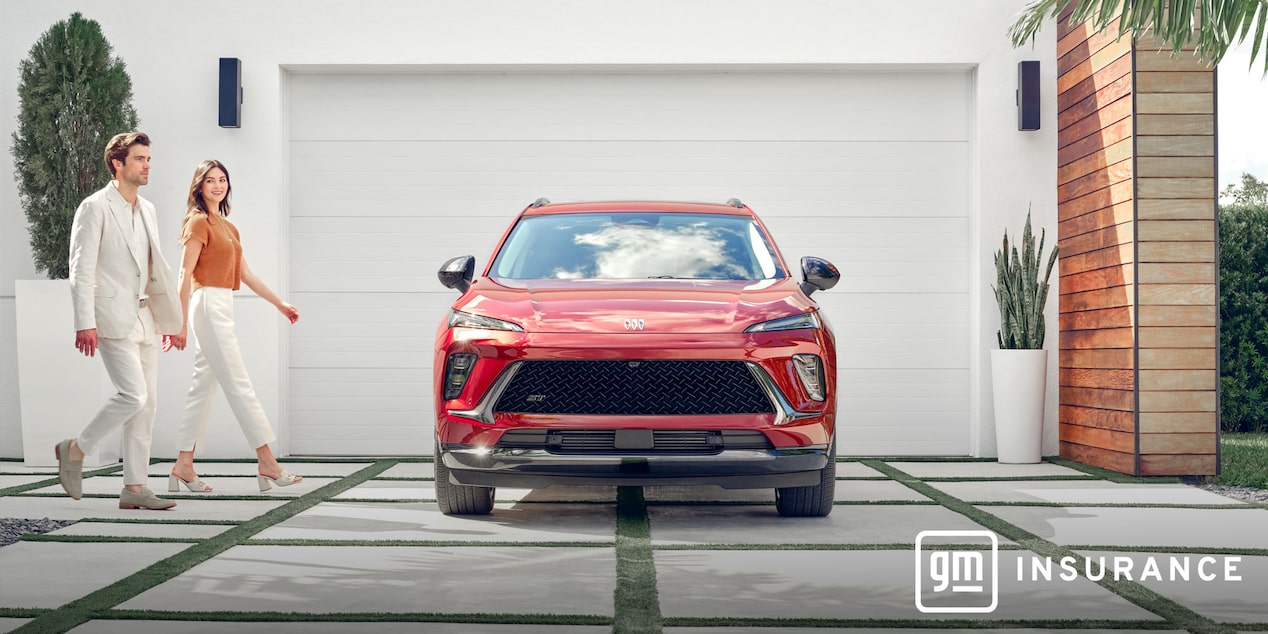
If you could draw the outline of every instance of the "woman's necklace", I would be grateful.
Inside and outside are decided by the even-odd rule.
[[[228,230],[227,226],[227,220],[224,215],[220,215],[217,223],[221,228],[222,233],[231,246],[236,242]]]

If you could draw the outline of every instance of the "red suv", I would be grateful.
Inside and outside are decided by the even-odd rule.
[[[719,485],[726,488],[774,488],[778,513],[791,516],[826,516],[834,501],[836,372],[834,335],[810,294],[834,286],[839,276],[834,266],[818,258],[802,258],[802,282],[793,279],[763,224],[747,206],[733,199],[726,204],[666,202],[603,202],[552,204],[541,198],[523,210],[505,233],[489,265],[477,279],[471,255],[450,259],[438,270],[441,283],[461,293],[435,337],[436,489],[440,509],[447,514],[486,514],[492,509],[495,486],[533,488],[557,485]]]

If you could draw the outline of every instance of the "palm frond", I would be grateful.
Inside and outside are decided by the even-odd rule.
[[[1264,74],[1268,76],[1268,20],[1268,0],[1036,0],[1024,8],[1021,14],[1009,29],[1008,34],[1014,48],[1033,41],[1049,17],[1055,19],[1073,3],[1070,19],[1071,24],[1087,23],[1102,31],[1118,19],[1118,35],[1131,34],[1135,36],[1153,35],[1174,53],[1179,54],[1187,44],[1194,44],[1197,57],[1213,65],[1221,61],[1231,46],[1251,40],[1250,68],[1263,55]]]

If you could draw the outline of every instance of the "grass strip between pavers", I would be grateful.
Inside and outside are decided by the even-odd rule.
[[[56,472],[48,479],[27,484],[8,487],[0,489],[0,497],[20,494],[24,492],[47,487],[60,485]],[[97,476],[109,475],[116,472],[121,472],[123,468],[122,465],[114,465],[106,467],[84,471],[81,476],[85,479]],[[56,496],[65,496],[65,492],[58,492]],[[13,474],[16,475],[28,475],[26,474]],[[32,475],[44,475],[42,474],[29,474]]]
[[[218,535],[204,540],[116,582],[62,606],[54,612],[43,614],[13,632],[45,633],[65,632],[152,588],[229,549],[245,542],[253,535],[273,525],[290,518],[344,491],[361,484],[396,464],[396,460],[385,460],[372,463],[355,473],[291,500],[255,518],[233,527]]]
[[[926,620],[872,619],[721,618],[701,617],[671,617],[664,620],[665,627],[724,627],[753,629],[762,628],[833,628],[850,629],[857,628],[894,629],[963,630],[967,632],[983,630],[1004,629],[1032,630],[1036,628],[1086,630],[1108,632],[1119,630],[1174,630],[1174,625],[1164,621],[1064,620],[979,620],[949,619]]]
[[[950,476],[922,477],[921,480],[927,482],[998,482],[1027,481],[1093,481],[1099,479],[1089,474],[1082,474],[1078,475],[1057,475],[1035,476]]]
[[[417,612],[325,613],[285,612],[234,612],[230,611],[204,612],[138,610],[112,610],[95,616],[94,619],[244,622],[344,622],[353,623],[426,622],[482,624],[544,625],[578,625],[595,626],[610,625],[613,621],[610,617],[596,615],[484,613],[421,613]]]
[[[1108,481],[1119,483],[1150,484],[1174,484],[1183,482],[1179,477],[1155,476],[1140,477],[1089,465],[1058,457],[1046,457],[1045,461],[1089,474]]]
[[[615,548],[615,541],[569,541],[537,542],[509,541],[435,540],[333,540],[311,539],[251,539],[243,544],[255,546],[310,546],[333,547],[504,547],[527,548]]]
[[[1268,504],[1252,504],[1231,500],[1226,504],[1194,504],[1172,503],[1074,503],[1027,501],[967,501],[978,506],[1005,507],[1080,508],[1122,508],[1155,509],[1244,510],[1256,510],[1268,508]]]
[[[242,524],[246,520],[216,520],[194,519],[146,519],[124,518],[92,517],[79,519],[78,522],[85,523],[109,523],[132,524],[167,524],[190,525],[223,525],[230,526]]]
[[[196,537],[168,537],[134,536],[90,535],[63,535],[41,534],[25,534],[19,537],[19,541],[40,542],[87,543],[197,543],[205,540],[204,538]]]
[[[1085,569],[1086,559],[1069,548],[1055,544],[1001,518],[940,490],[892,466],[876,460],[868,460],[864,463],[938,502],[948,509],[963,515],[974,522],[1040,555],[1059,560],[1064,557],[1072,557],[1076,569]],[[1207,618],[1135,581],[1115,580],[1106,575],[1095,583],[1134,604],[1165,619],[1170,629],[1182,629],[1199,634],[1236,634],[1236,630]]]
[[[650,534],[650,523],[643,497],[643,487],[631,486],[620,486],[617,491],[616,569],[617,581],[614,596],[613,634],[659,634],[662,630],[654,557]]]

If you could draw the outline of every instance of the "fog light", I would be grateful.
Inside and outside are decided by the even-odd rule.
[[[817,355],[805,354],[796,354],[792,357],[794,366],[804,389],[811,399],[817,401],[824,401],[824,378],[821,360]]]
[[[467,353],[451,354],[446,363],[444,398],[448,400],[457,398],[461,393],[471,373],[477,358],[475,354]]]

